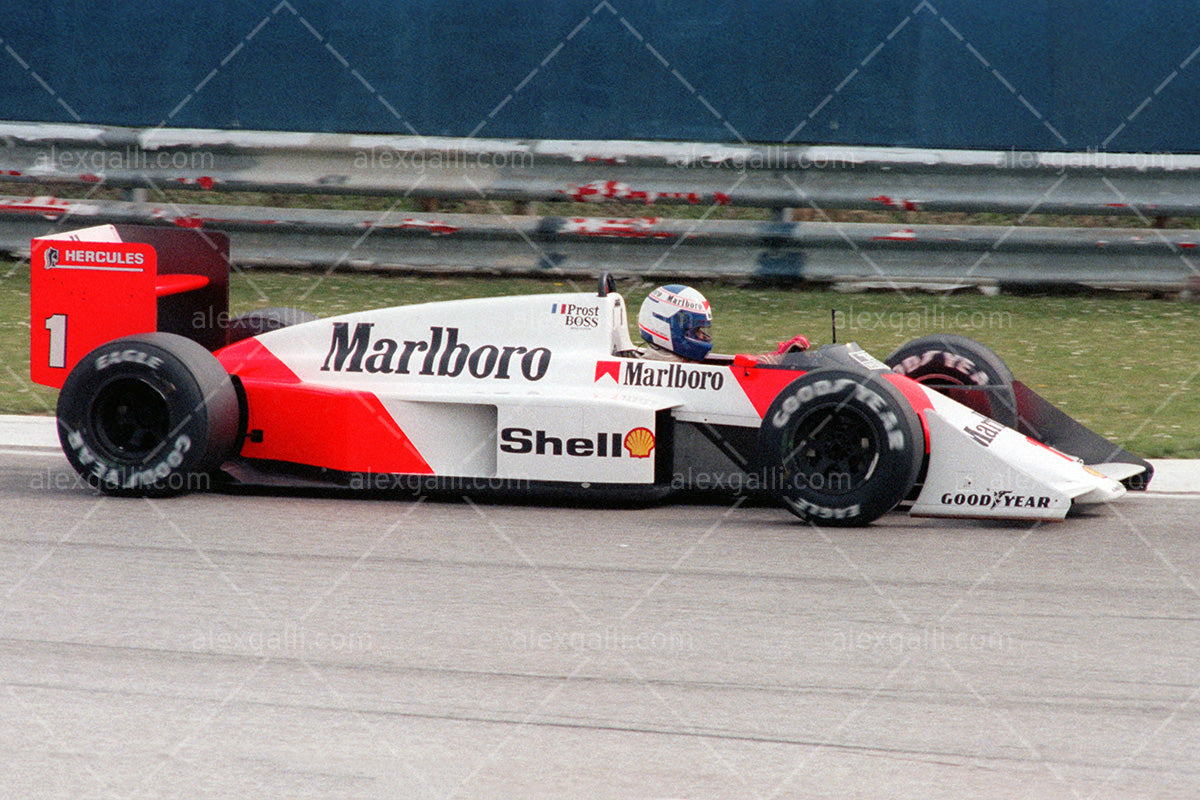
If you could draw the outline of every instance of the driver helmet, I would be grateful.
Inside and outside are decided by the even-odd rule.
[[[655,289],[642,304],[639,313],[639,328],[642,338],[652,346],[672,352],[684,358],[695,360],[703,360],[712,349],[710,330],[712,315],[709,303],[699,291],[682,285],[666,285]]]

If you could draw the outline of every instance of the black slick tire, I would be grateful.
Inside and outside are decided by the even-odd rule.
[[[57,408],[59,438],[71,466],[90,484],[109,495],[163,497],[206,488],[208,476],[233,454],[239,437],[239,402],[231,378],[213,354],[194,341],[174,334],[158,332],[119,338],[94,349],[71,370],[60,392]]]
[[[769,406],[759,432],[759,456],[766,474],[780,501],[805,522],[825,526],[864,526],[891,510],[908,494],[917,477],[924,459],[924,436],[919,417],[900,391],[877,373],[839,368],[823,368],[807,373],[789,384]]]
[[[963,336],[952,334],[936,334],[915,339],[903,345],[884,360],[896,372],[938,391],[1006,426],[1017,428],[1018,412],[1011,370],[997,354],[985,345]]]

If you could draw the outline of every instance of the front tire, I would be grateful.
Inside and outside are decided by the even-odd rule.
[[[765,414],[759,438],[760,458],[781,502],[801,519],[814,525],[855,526],[868,524],[896,506],[908,494],[917,477],[924,458],[924,437],[918,416],[897,388],[877,374],[838,368],[827,368],[811,371],[789,384],[775,399]]]
[[[215,356],[196,342],[174,334],[158,332],[120,338],[95,348],[71,370],[60,392],[57,409],[59,437],[69,462],[88,483],[109,495],[164,497],[206,487],[208,477],[234,452],[239,434],[239,402],[231,379]]]

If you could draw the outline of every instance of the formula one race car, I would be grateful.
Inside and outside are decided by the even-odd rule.
[[[1015,379],[994,352],[960,336],[930,336],[907,343],[882,363],[854,344],[834,344],[771,358],[715,355],[690,363],[646,359],[630,339],[625,302],[605,275],[597,291],[427,303],[316,319],[301,312],[275,309],[228,317],[228,241],[208,231],[117,225],[34,239],[32,254],[32,377],[61,391],[56,412],[66,458],[87,481],[107,494],[164,496],[223,482],[325,484],[375,490],[393,487],[529,495],[562,491],[589,497],[659,498],[676,491],[767,494],[804,520],[821,525],[863,525],[905,502],[919,516],[1041,520],[1062,519],[1073,505],[1105,503],[1149,482],[1150,465],[1073,421]]]

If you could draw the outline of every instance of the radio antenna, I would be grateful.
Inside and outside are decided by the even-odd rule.
[[[837,338],[836,309],[831,308],[831,317],[832,339],[832,343],[835,344],[837,343]]]

